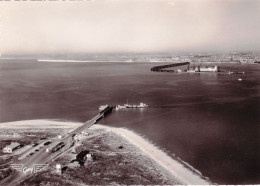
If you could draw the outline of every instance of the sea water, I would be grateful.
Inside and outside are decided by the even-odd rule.
[[[106,104],[114,105],[127,103],[132,104],[146,103],[150,107],[142,109],[129,109],[114,111],[98,123],[116,127],[124,127],[139,133],[173,157],[179,157],[201,172],[204,176],[209,177],[212,182],[223,184],[252,184],[259,183],[259,124],[260,114],[259,110],[260,84],[260,66],[256,64],[218,64],[223,71],[245,72],[245,74],[188,73],[169,73],[151,72],[149,68],[163,63],[75,63],[46,63],[33,60],[1,60],[0,65],[0,122],[34,119],[57,119],[83,122],[90,119],[98,113],[98,106]]]

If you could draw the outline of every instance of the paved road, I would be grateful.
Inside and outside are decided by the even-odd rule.
[[[97,122],[100,118],[104,117],[104,113],[100,113],[94,117],[90,120],[86,121],[83,125],[77,128],[71,132],[62,139],[59,139],[53,140],[51,144],[43,146],[39,151],[35,151],[34,154],[28,157],[28,156],[21,160],[17,160],[16,162],[13,162],[13,164],[23,164],[24,171],[26,171],[26,168],[33,168],[35,164],[47,164],[60,156],[65,151],[72,147],[73,140],[72,139],[73,135],[75,135],[81,132],[85,129],[88,128]],[[15,171],[13,173],[1,182],[0,181],[0,186],[14,186],[18,184],[27,178],[33,175],[33,174],[29,172],[26,173]],[[56,152],[52,153],[51,151],[47,152],[46,151],[47,148],[51,149],[61,142],[62,142],[66,145],[64,147]],[[32,149],[30,149],[26,152],[28,152]]]

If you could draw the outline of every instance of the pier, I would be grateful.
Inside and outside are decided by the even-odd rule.
[[[151,68],[151,71],[164,72],[175,72],[175,70],[170,70],[166,68],[168,68],[182,66],[191,64],[188,62],[184,62],[182,63],[176,63],[165,65],[155,66]]]
[[[23,168],[29,168],[33,170],[35,165],[39,165],[47,164],[56,159],[67,151],[72,148],[73,144],[73,137],[81,132],[85,129],[90,127],[96,123],[96,122],[110,113],[111,113],[114,107],[112,106],[108,106],[102,110],[95,116],[90,120],[86,121],[85,123],[66,135],[66,136],[61,139],[59,139],[53,140],[51,144],[45,145],[37,152],[35,150],[31,148],[25,152],[29,153],[33,151],[33,155],[29,157],[27,156],[23,159],[19,160],[19,159],[11,163],[18,165],[22,165]],[[13,173],[9,176],[2,180],[0,183],[1,186],[10,186],[17,185],[23,181],[24,180],[34,175],[33,173],[31,174],[27,174],[22,171],[21,172],[17,171],[13,171]],[[54,148],[61,143],[65,145],[61,148],[60,148],[54,152],[47,152],[46,149],[49,149]]]
[[[108,114],[111,113],[114,107],[113,106],[109,106],[107,107],[103,110],[99,112],[99,114],[94,117],[90,120],[87,121],[81,126],[72,131],[66,138],[66,139],[82,131],[87,128],[91,127],[93,125],[98,121],[104,117]]]

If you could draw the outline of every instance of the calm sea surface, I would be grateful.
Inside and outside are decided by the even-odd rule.
[[[251,184],[260,183],[259,168],[259,145],[260,137],[259,133],[260,113],[260,65],[252,64],[220,64],[221,70],[242,71],[246,73],[229,75],[210,73],[199,74],[177,73],[167,73],[151,72],[149,68],[159,64],[153,63],[38,63],[32,60],[0,60],[0,122],[34,119],[57,119],[77,121],[85,121],[97,114],[99,106],[105,104],[113,105],[126,103],[135,104],[142,102],[149,104],[149,108],[144,109],[122,110],[113,113],[99,122],[106,125],[118,127],[124,127],[139,133],[164,150],[170,155],[174,154],[200,171],[205,176],[209,177],[211,181],[221,184]],[[237,80],[242,77],[242,81]]]

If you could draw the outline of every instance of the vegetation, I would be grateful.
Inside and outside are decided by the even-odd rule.
[[[83,141],[81,145],[76,148],[76,154],[85,154],[81,152],[89,151],[95,158],[92,160],[84,160],[80,167],[70,167],[69,164],[71,160],[69,153],[57,159],[50,167],[54,167],[57,162],[63,165],[64,170],[62,175],[56,174],[55,170],[36,175],[24,181],[22,185],[49,185],[74,185],[83,184],[90,185],[125,184],[139,184],[143,185],[152,184],[178,184],[166,173],[161,171],[156,164],[149,159],[133,146],[120,138],[111,133],[99,131],[98,135],[91,135],[94,133],[90,133],[89,137]]]
[[[27,179],[18,185],[23,186],[58,186],[63,185],[70,186],[74,186],[74,184],[68,180],[65,180],[63,177],[63,176],[57,174],[51,173],[48,171],[43,171],[45,172],[41,172]]]
[[[30,185],[79,185],[83,184],[90,185],[125,184],[139,184],[143,185],[154,184],[179,184],[166,172],[159,168],[157,164],[147,157],[139,150],[134,146],[130,144],[122,138],[117,136],[113,133],[104,131],[105,130],[88,130],[88,136],[77,144],[75,149],[76,153],[68,152],[62,156],[61,156],[54,162],[49,162],[48,170],[35,174],[23,181],[20,185],[25,186]],[[54,166],[58,163],[62,165],[62,173],[57,173]],[[73,160],[78,162],[80,158],[80,167],[71,166],[70,162]],[[29,143],[34,143],[44,136],[37,134],[37,139],[33,140]],[[28,140],[27,136],[19,140],[25,144]],[[9,172],[1,172],[0,176],[4,177]],[[93,157],[89,159],[85,157],[89,152]],[[34,137],[32,133],[32,137]]]
[[[9,176],[12,172],[13,171],[9,168],[3,168],[5,169],[0,169],[0,181]]]

